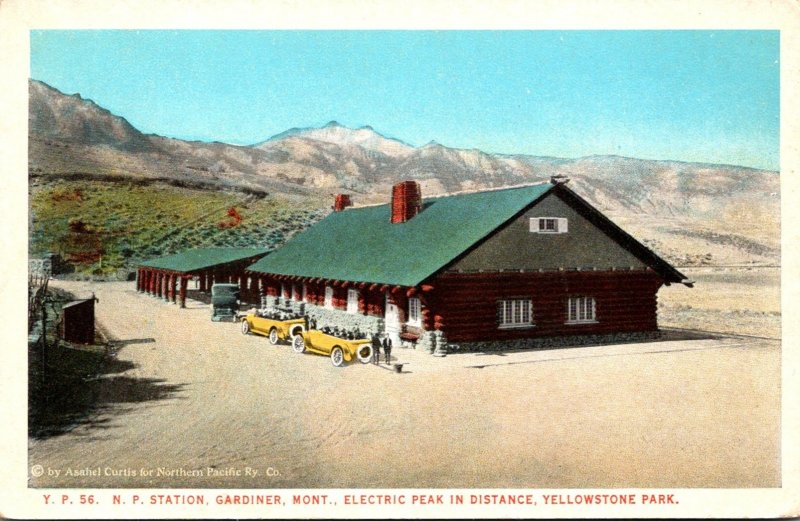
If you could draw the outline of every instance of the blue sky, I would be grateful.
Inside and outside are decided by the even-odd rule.
[[[179,138],[252,144],[292,127],[322,126],[332,119],[351,127],[370,125],[383,134],[418,146],[432,140],[456,148],[477,148],[489,152],[571,157],[599,154],[732,164],[777,170],[779,166],[779,33],[775,31],[160,31],[45,31],[31,31],[31,76],[69,94],[77,93],[126,118],[141,131]]]

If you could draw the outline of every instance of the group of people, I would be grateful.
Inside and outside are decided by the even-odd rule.
[[[385,355],[385,363],[390,364],[392,345],[392,341],[388,333],[385,333],[382,341],[379,334],[374,333],[371,340],[373,352],[373,363],[378,364],[380,363],[380,356],[381,349],[382,347]]]
[[[324,333],[344,339],[353,340],[361,339],[367,337],[357,328],[354,330],[348,330],[337,327],[324,326],[318,329]],[[314,320],[313,328],[310,321],[309,325],[309,329],[316,329],[316,323]]]
[[[279,310],[273,310],[261,309],[256,311],[256,316],[269,319],[283,321],[296,319],[302,317],[299,314],[287,311]]]

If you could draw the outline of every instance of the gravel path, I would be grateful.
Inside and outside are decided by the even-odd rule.
[[[98,295],[97,318],[117,346],[113,372],[102,374],[97,410],[83,423],[64,434],[30,441],[30,465],[42,464],[46,474],[29,479],[33,487],[233,487],[237,488],[508,487],[771,487],[780,485],[780,344],[775,341],[729,337],[499,354],[459,354],[440,359],[409,350],[395,349],[393,355],[406,364],[401,374],[369,364],[334,368],[327,357],[294,354],[288,346],[271,346],[265,337],[240,335],[237,323],[211,323],[207,306],[191,300],[187,310],[135,292],[133,283],[52,282],[79,295],[93,291]]]

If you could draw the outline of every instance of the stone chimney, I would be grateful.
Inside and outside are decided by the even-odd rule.
[[[343,211],[346,207],[353,206],[349,194],[335,194],[335,198],[333,208],[334,212],[339,212]]]
[[[391,223],[393,224],[405,222],[417,215],[421,209],[421,192],[420,185],[415,181],[404,181],[396,184],[392,188],[391,217]]]

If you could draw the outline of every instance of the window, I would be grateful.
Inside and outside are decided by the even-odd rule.
[[[347,313],[358,313],[358,308],[359,292],[354,289],[349,289],[347,296]]]
[[[544,234],[553,234],[568,233],[568,220],[565,218],[545,217],[530,218],[530,232]]]
[[[324,307],[329,309],[333,309],[333,294],[334,294],[332,286],[326,286],[325,289],[324,303]]]
[[[302,286],[302,301],[304,302],[308,302],[308,289],[307,284],[303,283]]]
[[[419,298],[409,298],[408,303],[408,319],[407,323],[412,326],[421,327],[421,302]]]
[[[530,299],[511,299],[507,300],[502,300],[498,301],[498,319],[500,328],[529,327],[533,325],[532,307],[532,303]]]
[[[282,283],[281,284],[281,297],[288,298],[291,296],[288,294],[288,290],[286,285]]]
[[[587,323],[596,322],[595,313],[595,299],[592,297],[572,297],[568,299],[568,323]]]

